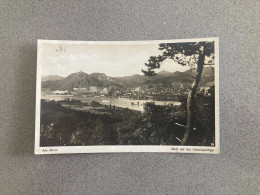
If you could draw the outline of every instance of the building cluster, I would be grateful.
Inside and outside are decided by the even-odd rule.
[[[182,84],[176,84],[169,87],[164,87],[162,83],[161,83],[151,86],[145,85],[126,88],[123,89],[111,87],[107,88],[108,87],[93,86],[77,88],[73,88],[71,91],[65,90],[66,91],[57,90],[51,93],[62,95],[65,95],[86,96],[92,95],[97,96],[103,96],[107,95],[111,96],[120,96],[131,97],[136,95],[147,96],[157,96],[164,95],[177,96],[186,93],[188,88]]]
[[[96,94],[94,93],[103,94],[107,94],[109,92],[107,88],[95,86],[91,86],[87,88],[73,88],[73,91],[71,92],[73,95],[88,94]]]
[[[140,95],[149,96],[166,95],[172,95],[172,96],[184,94],[187,92],[187,88],[185,87],[179,87],[173,88],[175,87],[170,88],[166,88],[161,86],[155,86],[151,88],[149,88],[146,86],[140,86],[138,87],[128,88],[128,89],[117,91],[112,92],[112,94],[116,95],[125,96]]]
[[[63,91],[61,90],[56,90],[52,92],[53,94],[60,95],[65,95],[69,94],[68,90]]]

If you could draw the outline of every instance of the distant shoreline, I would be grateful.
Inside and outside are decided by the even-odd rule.
[[[164,101],[150,100],[152,99],[146,100],[138,100],[126,98],[121,98],[101,97],[80,97],[68,95],[43,95],[45,96],[41,96],[41,99],[49,100],[50,101],[54,100],[55,101],[66,101],[66,99],[71,100],[69,101],[77,100],[84,104],[84,103],[89,105],[93,101],[105,106],[114,106],[122,108],[128,108],[132,110],[143,111],[144,111],[144,107],[143,109],[144,104],[151,102],[155,103],[155,105],[171,105],[178,106],[182,103],[181,102],[175,101]]]

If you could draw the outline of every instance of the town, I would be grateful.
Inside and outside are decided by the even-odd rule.
[[[187,95],[188,91],[188,85],[180,84],[178,87],[174,88],[175,87],[169,88],[165,88],[161,85],[158,84],[158,85],[152,88],[150,88],[147,86],[130,87],[125,89],[120,90],[120,89],[115,90],[108,87],[103,87],[93,86],[82,88],[73,88],[73,90],[59,90],[51,91],[47,90],[46,92],[47,94],[62,95],[67,95],[75,97],[105,97],[122,98],[126,98],[144,100],[148,100],[148,99],[160,101],[178,101],[180,96]],[[214,86],[212,83],[208,83],[207,85],[200,87],[198,92],[205,95],[206,96],[211,96]]]

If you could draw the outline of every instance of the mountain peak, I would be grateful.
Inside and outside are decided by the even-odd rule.
[[[80,72],[76,72],[76,74],[88,74],[82,71],[78,71]]]
[[[91,73],[90,75],[93,77],[98,79],[99,80],[107,80],[108,76],[107,78],[106,74],[102,73]]]
[[[64,77],[57,75],[46,75],[48,76],[43,76],[41,77],[41,81],[52,81],[63,80],[64,78]]]
[[[171,74],[173,73],[165,70],[163,70],[157,73],[159,75]]]
[[[73,73],[69,75],[68,76],[68,77],[73,76],[79,76],[88,75],[88,74],[82,71],[78,71],[80,72]]]
[[[106,74],[104,73],[100,73],[94,72],[89,75],[94,75],[92,76],[97,75],[102,76],[106,76]]]

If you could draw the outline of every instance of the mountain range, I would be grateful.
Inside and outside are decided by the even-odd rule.
[[[52,81],[63,80],[64,78],[64,77],[57,75],[50,75],[46,76],[42,76],[41,79],[42,83],[44,81]]]
[[[190,70],[183,72],[169,72],[164,70],[157,73],[157,75],[151,77],[147,77],[143,75],[139,75],[137,74],[129,76],[119,77],[110,77],[102,73],[95,73],[89,74],[82,72],[73,73],[66,77],[65,78],[57,75],[53,75],[42,77],[42,89],[59,90],[71,90],[74,88],[86,88],[92,86],[103,87],[107,87],[111,89],[125,89],[131,87],[147,86],[150,88],[152,88],[159,85],[166,88],[171,87],[175,84],[175,86],[179,84],[188,84],[188,85],[192,83],[196,74],[194,70]],[[202,77],[199,85],[205,85],[206,83],[214,81],[214,68],[210,67],[205,67],[203,70]]]

